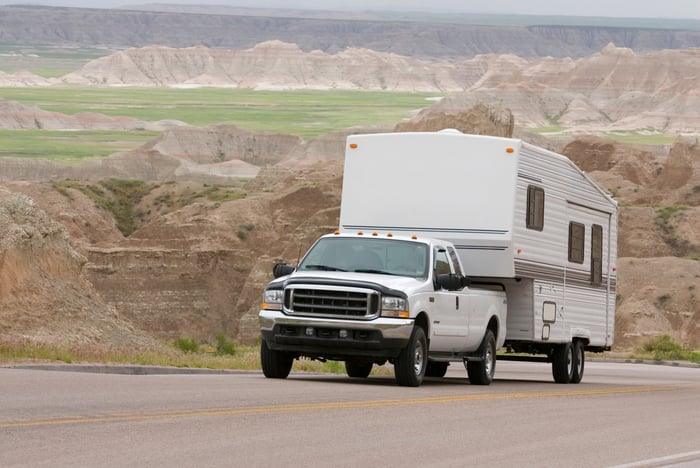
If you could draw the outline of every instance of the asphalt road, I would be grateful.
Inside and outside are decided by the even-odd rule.
[[[0,368],[0,467],[203,466],[250,467],[292,466],[296,467],[419,466],[455,467],[468,466],[509,467],[700,466],[700,368],[602,362],[588,362],[583,382],[577,385],[554,385],[548,364],[498,362],[495,381],[490,387],[469,386],[463,366],[453,364],[444,379],[427,379],[420,388],[398,388],[390,376],[356,380],[341,376],[293,373],[287,380],[270,380],[257,373],[134,375]]]

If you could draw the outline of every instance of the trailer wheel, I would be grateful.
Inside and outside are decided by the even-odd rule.
[[[495,338],[491,330],[487,330],[485,334],[479,349],[479,354],[482,359],[479,361],[467,361],[466,364],[468,377],[471,384],[482,385],[490,385],[494,378],[496,363],[496,345]]]
[[[398,384],[402,386],[418,387],[421,384],[426,371],[428,350],[427,341],[423,329],[419,326],[415,326],[408,344],[401,352],[394,363],[395,378]]]
[[[346,372],[349,377],[356,378],[367,378],[371,372],[373,365],[372,361],[345,360],[345,366]]]
[[[581,382],[584,372],[585,361],[584,350],[584,343],[580,340],[575,340],[573,348],[573,359],[574,357],[573,373],[571,383],[577,384]]]
[[[443,362],[429,361],[427,365],[425,376],[430,377],[436,377],[440,378],[445,376],[447,369],[449,365],[449,362]]]
[[[262,340],[260,353],[261,359],[261,366],[265,377],[270,378],[284,379],[289,375],[293,362],[293,357],[286,353],[281,351],[271,350],[268,346],[265,340]]]
[[[566,384],[571,383],[574,377],[574,349],[573,343],[569,342],[562,345],[557,346],[554,350],[552,364],[552,369],[553,377],[556,383]]]

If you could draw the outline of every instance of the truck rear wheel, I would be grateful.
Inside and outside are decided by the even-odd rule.
[[[570,342],[557,346],[554,351],[552,363],[552,369],[553,377],[556,383],[567,384],[572,382],[574,377],[574,345]]]
[[[285,379],[290,373],[293,362],[293,357],[286,353],[281,351],[271,350],[268,346],[265,340],[262,340],[260,353],[261,359],[261,366],[265,377],[270,378]]]
[[[419,387],[426,372],[428,349],[426,337],[423,329],[419,326],[415,326],[408,344],[400,353],[394,365],[395,374],[395,378],[398,384],[402,386]]]
[[[496,344],[493,332],[489,329],[485,334],[479,349],[479,355],[482,360],[476,361],[467,361],[466,364],[468,377],[471,384],[482,385],[490,385],[493,379],[495,373],[496,359]]]
[[[370,361],[346,360],[345,363],[346,372],[349,377],[356,378],[367,378],[371,372],[373,365],[374,364]]]

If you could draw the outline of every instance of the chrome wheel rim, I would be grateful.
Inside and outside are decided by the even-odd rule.
[[[414,371],[416,376],[419,376],[421,374],[423,367],[425,358],[424,354],[425,354],[423,342],[419,341],[416,344],[414,351]]]
[[[494,354],[493,350],[491,346],[487,346],[485,352],[484,361],[485,359],[485,371],[488,376],[492,376],[494,371]]]

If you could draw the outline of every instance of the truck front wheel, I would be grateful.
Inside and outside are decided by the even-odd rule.
[[[293,357],[286,353],[281,351],[271,350],[268,346],[265,340],[262,340],[260,353],[261,359],[261,366],[265,377],[270,378],[285,379],[290,373],[293,362]]]
[[[424,331],[420,326],[415,326],[408,344],[400,353],[394,365],[395,374],[395,378],[398,384],[402,386],[418,387],[421,384],[426,371],[428,350],[427,341]]]
[[[494,378],[496,363],[496,341],[493,333],[489,328],[485,334],[479,349],[480,361],[467,361],[466,364],[468,377],[471,384],[482,385],[490,385]]]

